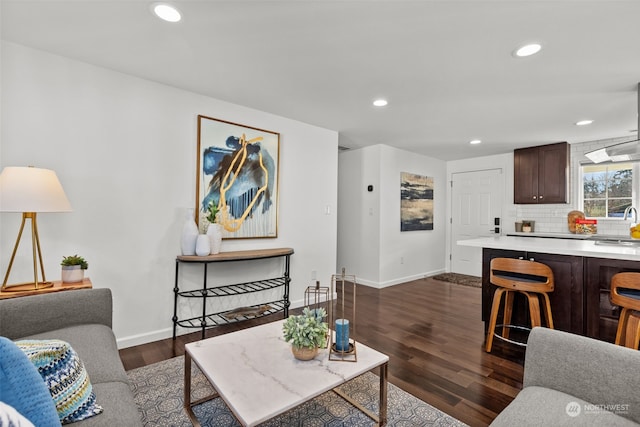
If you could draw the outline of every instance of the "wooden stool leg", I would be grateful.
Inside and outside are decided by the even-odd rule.
[[[554,327],[551,310],[549,297],[547,293],[543,293],[544,303],[544,308],[546,319],[547,327],[550,329],[554,329]]]
[[[628,318],[627,323],[625,330],[625,335],[624,346],[634,349],[638,349],[640,326],[640,318],[637,313],[631,313]]]
[[[507,325],[510,325],[512,317],[514,296],[515,296],[515,292],[510,290],[505,290],[505,301],[504,306],[502,336],[508,339],[510,330]]]
[[[521,292],[526,295],[529,303],[529,307],[531,324],[532,329],[537,326],[541,326],[540,306],[538,297],[537,293]]]
[[[625,336],[626,328],[630,312],[628,308],[623,307],[620,314],[616,336],[615,343],[617,345],[624,345]]]
[[[486,343],[486,352],[491,352],[495,329],[502,296],[506,289],[502,288],[498,288],[494,294],[491,312],[490,319],[489,327],[487,332]]]

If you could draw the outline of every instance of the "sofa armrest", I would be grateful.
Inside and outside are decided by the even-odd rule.
[[[566,393],[596,405],[628,405],[628,414],[619,414],[640,423],[640,395],[637,391],[640,380],[640,351],[581,336],[560,331],[537,327],[530,334],[526,351],[523,387],[536,386],[545,387]]]
[[[106,288],[98,289],[83,289],[50,293],[38,295],[0,300],[0,334],[10,339],[14,339],[75,325],[88,324],[102,324],[112,328],[112,294],[110,289]]]

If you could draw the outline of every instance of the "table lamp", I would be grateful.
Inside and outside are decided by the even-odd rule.
[[[45,275],[37,226],[37,212],[68,212],[72,210],[69,202],[55,172],[51,170],[31,167],[5,167],[0,175],[0,212],[22,212],[22,221],[7,270],[0,291],[19,291],[44,289],[53,286],[52,282],[47,282]],[[7,286],[7,282],[27,219],[31,220],[31,235],[33,266],[33,282],[24,283]],[[37,268],[36,255],[39,261],[42,279],[39,281]]]

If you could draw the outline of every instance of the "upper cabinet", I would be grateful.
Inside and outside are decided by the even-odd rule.
[[[568,191],[569,156],[569,144],[563,142],[559,143],[514,150],[514,204],[536,204],[567,203]]]

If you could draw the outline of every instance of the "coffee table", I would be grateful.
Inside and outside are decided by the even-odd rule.
[[[385,425],[387,420],[387,370],[389,357],[358,342],[356,346],[358,361],[328,361],[328,349],[321,350],[313,361],[299,361],[292,356],[290,344],[283,340],[283,320],[266,324],[211,338],[185,345],[184,406],[194,426],[201,426],[192,409],[196,405],[220,396],[239,422],[245,426],[254,426],[289,410],[331,389],[351,403],[381,426]],[[380,368],[379,415],[374,414],[335,388],[356,377],[376,368]],[[214,395],[191,402],[191,361],[198,366],[215,390]]]

